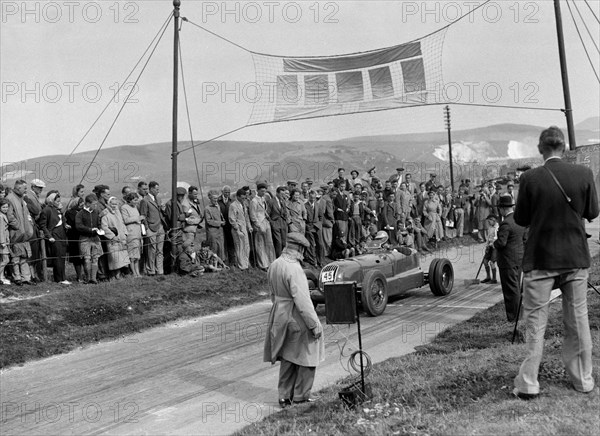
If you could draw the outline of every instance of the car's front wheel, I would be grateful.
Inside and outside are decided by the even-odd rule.
[[[384,274],[377,270],[372,270],[367,272],[362,283],[361,300],[364,309],[367,314],[371,316],[378,316],[382,314],[386,307],[388,299],[387,286],[387,282]]]

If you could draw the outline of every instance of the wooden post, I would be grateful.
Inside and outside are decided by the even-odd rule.
[[[44,237],[44,233],[41,231],[39,231],[37,237],[40,238],[40,249],[42,268],[42,279],[43,281],[47,281],[47,267],[46,246],[46,241]]]

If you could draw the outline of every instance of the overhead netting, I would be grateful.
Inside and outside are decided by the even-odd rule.
[[[252,53],[255,68],[256,80],[252,111],[248,125],[382,110],[436,103],[436,95],[443,86],[442,69],[442,49],[447,27],[421,39],[391,47],[353,54],[317,57],[281,57]]]

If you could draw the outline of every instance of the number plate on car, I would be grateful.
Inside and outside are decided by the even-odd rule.
[[[335,277],[335,270],[329,270],[327,271],[323,271],[322,274],[322,282],[325,283],[329,282],[333,282]]]

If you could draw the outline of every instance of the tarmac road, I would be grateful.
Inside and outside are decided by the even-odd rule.
[[[69,353],[5,370],[0,374],[1,417],[0,434],[42,435],[91,434],[135,435],[150,434],[228,434],[277,410],[277,382],[278,366],[262,362],[263,341],[270,302],[266,301],[211,316],[179,322],[116,340],[100,343]],[[375,362],[412,352],[415,346],[426,343],[447,326],[466,319],[503,299],[499,285],[465,285],[463,281],[474,278],[481,258],[483,245],[475,245],[441,254],[453,261],[455,272],[454,291],[447,297],[434,297],[427,287],[413,291],[406,297],[391,303],[379,318],[361,317],[363,347]],[[356,325],[347,326],[325,326],[327,360],[318,367],[315,390],[330,384],[347,374],[340,363],[340,348],[347,335],[350,340],[345,349],[346,355],[358,348]],[[425,270],[431,260],[430,256],[421,262]],[[325,325],[323,305],[319,307],[321,318]],[[347,357],[341,361],[347,365]]]

